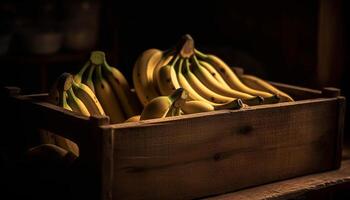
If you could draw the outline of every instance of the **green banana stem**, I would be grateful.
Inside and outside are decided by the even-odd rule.
[[[200,64],[196,56],[194,54],[191,58],[191,59],[194,63],[193,68],[196,67],[197,69],[200,65]]]
[[[181,72],[182,72],[182,67],[184,60],[184,59],[179,56],[180,61],[179,59],[178,63],[179,61],[179,65],[176,65],[179,67],[175,67],[175,70],[177,74]]]
[[[207,58],[208,56],[205,54],[201,52],[196,49],[194,49],[195,54],[199,56],[199,57],[203,59],[203,58]]]
[[[190,65],[189,60],[187,57],[184,62],[185,62],[185,68],[183,68],[183,72],[185,73],[189,73],[190,71]]]
[[[102,70],[102,69],[101,65],[98,65],[96,71],[97,69],[97,75],[96,73],[97,77],[97,80],[102,80],[103,79]]]
[[[183,88],[179,88],[175,90],[169,97],[169,98],[173,104],[174,103],[178,100],[181,99],[186,99],[187,97],[187,93]]]
[[[178,55],[176,56],[174,56],[170,62],[171,63],[169,63],[171,67],[174,67],[178,60],[179,60],[180,56]]]
[[[79,84],[80,83],[82,82],[82,77],[85,72],[90,65],[92,63],[89,61],[87,61],[82,68],[74,77],[74,81]]]
[[[97,65],[103,64],[103,63],[105,60],[105,53],[102,51],[93,51],[91,54],[90,59],[91,63]]]
[[[93,85],[93,73],[96,67],[96,65],[94,64],[92,64],[89,71],[88,76],[86,80],[86,83],[95,94],[94,86]]]

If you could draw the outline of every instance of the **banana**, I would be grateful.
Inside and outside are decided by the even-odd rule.
[[[178,80],[181,87],[185,89],[188,93],[188,99],[191,100],[196,100],[205,102],[212,105],[212,107],[213,105],[215,110],[226,109],[237,109],[242,108],[243,104],[241,100],[239,99],[234,100],[224,104],[220,104],[209,101],[208,100],[204,98],[195,91],[188,82],[182,73],[182,65],[179,65],[178,68],[174,69],[176,70]],[[181,59],[180,62],[183,61],[183,59]]]
[[[222,84],[223,87],[231,89],[230,88],[230,87],[225,81],[220,74],[212,65],[208,63],[203,61],[199,61],[199,65],[203,66],[203,68],[204,68],[221,84]]]
[[[62,105],[60,105],[60,102],[62,102],[63,95],[62,97],[63,92],[68,90],[71,86],[73,79],[71,74],[66,72],[64,73],[63,73],[59,76],[51,87],[49,91],[49,95],[47,99],[47,101],[55,105],[62,107]]]
[[[136,115],[134,116],[133,116],[126,120],[125,122],[136,122],[140,121],[140,115]]]
[[[280,97],[280,101],[283,102],[289,102],[294,101],[292,97],[278,89],[266,81],[255,76],[251,75],[243,75],[239,77],[243,83],[252,88],[258,90],[269,92],[274,94]]]
[[[243,102],[248,104],[249,105],[257,105],[261,103],[262,102],[262,98],[250,95],[230,88],[226,88],[225,85],[221,84],[202,66],[201,66],[196,57],[197,56],[192,56],[191,58],[192,62],[191,69],[198,79],[210,90],[216,93],[226,97],[237,98],[241,98]]]
[[[108,82],[112,88],[115,94],[118,98],[120,101],[121,107],[122,107],[127,118],[129,118],[136,115],[139,115],[141,111],[141,106],[138,101],[137,98],[135,99],[132,94],[129,86],[123,74],[116,68],[112,67],[107,64],[106,60],[105,59],[102,65],[104,74]]]
[[[186,101],[182,107],[181,106],[182,111],[186,114],[198,113],[203,112],[214,111],[214,106],[208,103],[207,102],[194,100],[195,101]]]
[[[199,57],[206,62],[210,63],[221,75],[229,86],[233,89],[247,93],[256,96],[260,96],[264,98],[264,102],[278,102],[279,98],[277,96],[270,93],[265,92],[252,89],[243,84],[236,75],[226,63],[216,56],[214,55],[201,53],[201,52],[195,49],[195,54]]]
[[[190,70],[189,65],[190,67],[190,63],[188,58],[186,58],[184,62],[185,62],[185,66],[183,69],[183,74],[191,86],[198,94],[206,99],[206,100],[211,101],[215,103],[219,103],[220,104],[229,102],[233,100],[235,100],[235,98],[232,98],[221,95],[214,92],[206,87]]]
[[[180,88],[180,86],[177,79],[176,74],[174,67],[174,65],[178,64],[182,64],[182,62],[176,62],[179,60],[179,56],[175,56],[170,62],[170,63],[164,66],[159,69],[157,74],[155,74],[156,82],[158,86],[159,92],[160,90],[161,95],[166,96],[167,96],[174,92],[176,89]]]
[[[104,77],[103,78],[101,66],[100,64],[98,67],[97,65],[97,73],[95,77],[94,75],[94,84],[96,91],[96,95],[100,102],[105,112],[110,118],[111,123],[119,123],[125,121],[125,118],[119,101],[115,95],[112,88]]]
[[[68,104],[71,108],[72,110],[81,114],[85,116],[90,116],[90,114],[84,103],[75,95],[72,88],[71,88],[66,92],[68,93],[68,97],[67,100]]]
[[[82,101],[87,108],[90,114],[97,115],[105,115],[105,113],[99,101],[92,90],[86,85],[82,83],[76,83],[73,79],[72,85],[73,91],[76,96]],[[75,76],[75,79],[79,77]]]
[[[155,68],[162,58],[163,54],[164,53],[160,50],[156,49],[149,49],[145,51],[144,51],[138,58],[134,66],[133,71],[133,81],[135,89],[140,101],[144,106],[151,100],[156,97],[160,96],[160,95],[157,91],[155,86],[153,82],[153,73]]]
[[[53,103],[53,104],[63,108],[70,111],[73,111],[71,107],[68,104],[67,100],[68,96],[67,91],[71,88],[73,80],[73,76],[68,73],[64,73],[59,76],[59,77],[55,82],[53,86],[51,87],[49,95],[49,102]],[[55,136],[49,136],[55,139],[53,143],[65,149],[70,151],[76,155],[77,157],[79,154],[79,149],[77,145],[71,141],[65,138],[58,135],[53,135]],[[47,134],[51,135],[55,133],[47,132],[49,131],[40,130],[43,134],[47,135]]]
[[[174,59],[175,55],[175,51],[173,50],[168,50],[163,52],[163,56],[162,57],[154,69],[153,74],[154,85],[159,94],[161,94],[161,91],[159,91],[159,87],[157,82],[157,78],[156,78],[159,73],[159,71],[163,66],[167,65]]]
[[[179,88],[170,95],[168,96],[160,96],[153,99],[145,106],[141,114],[140,120],[152,119],[159,118],[163,118],[167,116],[172,116],[173,114],[173,109],[181,107],[185,101],[187,97],[187,93],[183,88]]]

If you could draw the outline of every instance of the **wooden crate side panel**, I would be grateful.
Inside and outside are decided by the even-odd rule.
[[[22,120],[24,124],[34,128],[38,128],[47,130],[54,133],[67,138],[79,144],[80,143],[86,140],[84,133],[90,132],[91,128],[110,123],[108,117],[98,116],[94,116],[88,117],[77,114],[46,102],[37,102],[30,98],[25,96],[19,96],[14,98],[16,105],[20,107],[20,115]]]
[[[113,136],[114,156],[112,194],[114,199],[188,199],[231,191],[246,187],[315,172],[327,170],[334,167],[334,149],[338,125],[338,106],[337,97],[332,99],[306,104],[297,104],[272,108],[253,109],[237,112],[228,111],[207,116],[154,124],[147,126],[139,126],[115,129]]]

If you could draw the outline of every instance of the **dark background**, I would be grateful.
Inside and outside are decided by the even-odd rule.
[[[46,92],[57,76],[66,71],[76,73],[88,58],[91,50],[102,50],[106,52],[108,62],[122,71],[131,84],[131,72],[137,56],[146,49],[155,48],[165,50],[173,46],[187,32],[195,39],[197,49],[217,55],[230,65],[242,67],[248,73],[257,75],[268,80],[317,89],[324,87],[337,87],[342,90],[342,94],[350,99],[349,90],[350,40],[350,17],[347,13],[350,7],[350,2],[345,0],[313,0],[303,1],[287,0],[283,1],[275,0],[260,1],[256,0],[237,1],[221,0],[203,2],[178,1],[156,2],[130,0],[126,1],[100,0],[91,1],[47,0],[35,0],[29,1],[11,0],[0,2],[0,48],[4,49],[0,55],[1,71],[0,75],[1,86],[12,85],[21,87],[23,93],[33,93]],[[49,42],[28,44],[28,40],[33,42],[33,36],[39,33],[57,33],[63,38],[59,48],[53,52],[40,54],[33,52],[32,48],[52,44]],[[66,42],[68,33],[88,35],[81,40],[92,44],[85,47],[73,46]],[[350,144],[349,121],[349,105],[346,112],[345,142]]]

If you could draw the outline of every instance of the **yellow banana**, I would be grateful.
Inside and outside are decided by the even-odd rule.
[[[220,84],[222,84],[223,87],[231,89],[230,88],[230,87],[225,81],[220,74],[212,65],[207,62],[201,61],[199,61],[199,64],[209,72]]]
[[[270,93],[265,92],[256,90],[253,89],[248,87],[242,83],[233,71],[226,63],[216,56],[215,55],[207,54],[202,53],[197,50],[195,50],[196,55],[200,57],[203,60],[211,64],[221,75],[229,86],[233,89],[247,93],[256,96],[260,96],[266,99],[266,98],[277,99],[276,96]]]
[[[90,114],[87,108],[83,102],[75,95],[72,88],[71,88],[66,92],[68,93],[68,97],[67,100],[68,104],[71,108],[74,111],[80,113],[85,116],[90,116]]]
[[[242,101],[239,99],[234,100],[230,102],[224,104],[220,104],[209,101],[204,98],[195,91],[188,82],[182,73],[182,65],[180,65],[175,69],[176,71],[178,80],[181,87],[185,89],[188,93],[188,99],[191,100],[196,100],[205,102],[211,104],[213,107],[214,105],[215,110],[226,109],[238,109],[242,107],[243,105]],[[180,59],[180,62],[183,61],[183,59]]]
[[[173,114],[171,109],[174,108],[178,108],[182,106],[185,101],[187,97],[187,93],[184,89],[180,88],[168,96],[160,96],[153,99],[145,106],[141,114],[140,120],[153,119],[158,118],[162,118]],[[171,114],[169,112],[170,110]]]
[[[212,91],[205,86],[190,70],[189,65],[190,65],[189,61],[190,60],[186,58],[184,62],[185,62],[185,66],[183,69],[183,74],[191,86],[198,94],[206,99],[206,100],[211,101],[215,103],[219,103],[220,104],[229,102],[233,100],[235,100],[235,98],[232,98],[218,94]]]
[[[159,91],[159,87],[157,82],[157,78],[156,78],[159,73],[159,71],[163,66],[167,65],[173,60],[175,52],[174,50],[168,50],[163,52],[163,56],[162,57],[154,69],[153,74],[154,85],[159,94],[161,94],[161,91]]]
[[[207,102],[202,101],[198,101],[194,100],[195,101],[187,101],[181,106],[181,110],[186,114],[198,113],[224,109],[228,109],[233,106],[231,104],[231,102],[227,104],[223,104],[219,106],[214,106]],[[243,105],[242,101],[238,99],[235,103],[237,107],[243,107]]]
[[[135,99],[123,74],[116,68],[109,66],[105,60],[102,66],[104,74],[106,78],[116,95],[120,102],[121,106],[122,107],[127,118],[140,114],[141,110],[141,106],[138,101],[137,98]]]
[[[249,105],[257,105],[261,103],[262,103],[262,98],[258,97],[242,92],[236,90],[231,88],[227,88],[222,84],[219,83],[204,67],[200,65],[196,57],[197,56],[192,56],[191,59],[192,61],[191,70],[201,82],[204,86],[208,87],[208,89],[216,93],[226,97],[230,97],[235,99],[237,98],[241,98],[243,102],[248,104]]]
[[[53,103],[53,104],[63,108],[70,111],[73,111],[71,107],[68,104],[67,100],[68,96],[67,91],[71,88],[73,80],[73,76],[68,73],[64,73],[59,76],[59,77],[55,82],[53,86],[51,87],[49,95],[49,102]],[[71,141],[63,137],[57,135],[53,136],[50,136],[54,138],[54,142],[53,143],[65,149],[70,151],[76,155],[77,157],[79,154],[79,149],[77,145]],[[48,134],[55,134],[47,131],[39,130],[44,132],[41,133]]]
[[[155,74],[155,76],[159,91],[160,91],[161,95],[166,96],[170,95],[172,93],[177,89],[181,87],[180,86],[177,79],[176,74],[174,67],[174,65],[179,64],[179,63],[182,64],[182,62],[178,62],[179,58],[179,56],[175,56],[170,63],[164,66],[159,69],[157,74]]]
[[[96,95],[100,102],[105,112],[110,118],[111,123],[119,123],[125,121],[125,118],[119,101],[115,95],[112,88],[104,77],[103,78],[101,66],[100,64],[98,67],[97,65],[97,73],[94,80],[95,87],[96,91]]]
[[[278,89],[266,81],[255,76],[251,75],[243,75],[239,77],[243,83],[252,88],[258,90],[269,92],[279,96],[281,102],[289,102],[294,101],[292,97],[289,96],[289,95]]]
[[[181,106],[182,111],[186,114],[189,114],[203,112],[214,111],[214,106],[208,103],[207,102],[194,100],[195,101],[186,101],[182,107]]]
[[[133,81],[135,89],[140,101],[144,106],[151,100],[156,97],[160,96],[160,95],[155,88],[156,88],[153,82],[153,73],[155,68],[162,58],[163,54],[164,53],[160,50],[156,49],[149,49],[145,51],[144,51],[138,58],[134,66],[133,71]]]
[[[140,121],[140,115],[136,115],[134,116],[133,116],[126,120],[125,122],[136,122]]]
[[[73,79],[72,86],[73,90],[75,94],[84,104],[87,108],[90,114],[97,115],[105,115],[105,113],[99,101],[92,90],[86,85],[82,83],[76,83]],[[75,78],[77,77],[76,75]]]
[[[72,111],[74,110],[69,106],[69,105],[67,101],[68,95],[66,91],[63,91],[60,98],[59,106],[67,110]]]

